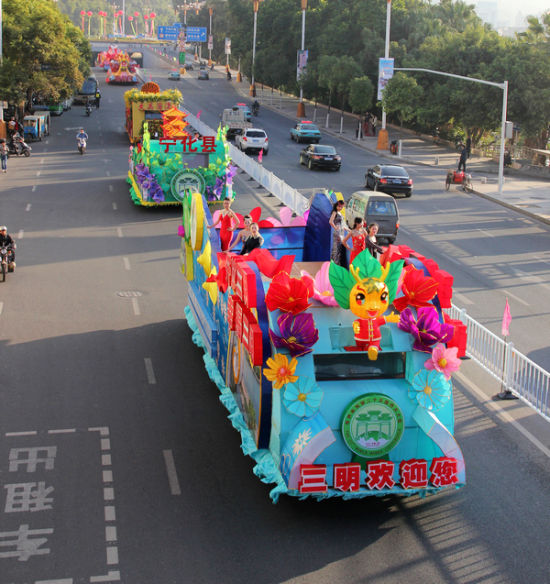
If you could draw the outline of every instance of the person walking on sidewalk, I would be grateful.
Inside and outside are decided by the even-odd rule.
[[[7,168],[8,148],[6,142],[4,138],[0,139],[0,157],[2,172],[5,173],[7,172]]]
[[[466,170],[466,162],[468,155],[467,147],[465,146],[464,145],[461,151],[458,166],[458,171],[459,173],[462,167],[462,169],[465,174]]]

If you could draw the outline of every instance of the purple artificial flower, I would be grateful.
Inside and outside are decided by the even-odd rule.
[[[416,320],[411,308],[406,308],[402,311],[398,325],[400,329],[411,334],[415,340],[413,349],[424,352],[431,353],[433,346],[439,343],[446,343],[452,339],[454,332],[454,326],[439,322],[437,310],[432,306],[418,308]]]
[[[269,332],[272,342],[276,348],[287,348],[292,358],[302,356],[312,351],[312,346],[319,340],[319,333],[314,324],[313,316],[309,313],[302,313],[295,315],[291,313],[282,313],[277,321],[281,335],[277,335],[271,329]]]

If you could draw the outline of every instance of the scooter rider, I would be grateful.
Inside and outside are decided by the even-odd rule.
[[[0,227],[0,247],[4,246],[8,248],[9,252],[9,259],[8,270],[13,271],[16,266],[15,261],[15,252],[16,244],[12,237],[7,233],[7,227],[4,225]]]
[[[79,132],[76,136],[77,141],[82,140],[88,141],[88,136],[86,132],[85,132],[83,128],[80,128]]]
[[[259,112],[260,106],[259,102],[256,99],[252,104],[252,110],[253,114],[257,116]]]
[[[90,115],[92,111],[92,107],[90,102],[88,98],[86,101],[85,112],[86,110],[86,115]]]

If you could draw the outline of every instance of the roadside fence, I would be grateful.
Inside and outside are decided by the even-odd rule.
[[[460,309],[454,305],[446,311],[451,318],[460,320],[467,328],[467,341],[466,354],[497,380],[501,382],[501,395],[511,394],[519,398],[537,411],[541,416],[550,422],[550,373],[542,368],[517,350],[511,342],[507,342],[467,315],[465,309]]]

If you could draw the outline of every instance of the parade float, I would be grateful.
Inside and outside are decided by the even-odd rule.
[[[110,45],[106,51],[102,51],[98,53],[96,60],[96,66],[102,68],[106,71],[108,71],[110,66],[111,61],[118,61],[119,57],[126,53],[115,45]]]
[[[218,230],[206,228],[214,223],[205,197],[188,189],[184,194],[181,262],[188,284],[188,304],[184,310],[196,344],[203,349],[206,370],[220,391],[220,400],[229,411],[229,419],[241,435],[243,452],[255,459],[254,473],[265,483],[271,484],[270,496],[275,503],[281,494],[321,499],[338,496],[348,499],[392,494],[424,496],[447,488],[458,488],[465,484],[465,462],[455,438],[451,373],[457,369],[465,350],[466,330],[462,322],[450,320],[443,310],[450,307],[453,278],[435,263],[407,247],[390,245],[379,261],[363,250],[348,269],[329,262],[331,237],[328,221],[334,201],[323,192],[313,196],[307,217],[294,217],[288,209],[278,219],[253,217],[260,222],[264,245],[245,256],[221,251]]]
[[[230,163],[227,143],[220,129],[216,136],[200,136],[190,132],[186,114],[175,107],[181,100],[181,94],[176,90],[154,93],[143,92],[143,87],[141,92],[133,91],[126,92],[127,126],[130,139],[140,136],[135,146],[130,147],[128,180],[131,198],[136,205],[149,206],[181,205],[186,189],[206,195],[211,205],[226,197],[232,198],[232,178],[236,170]]]
[[[139,78],[137,74],[137,64],[131,60],[127,53],[121,50],[116,56],[116,57],[110,60],[106,78],[106,83],[113,85],[133,85],[139,83]]]

